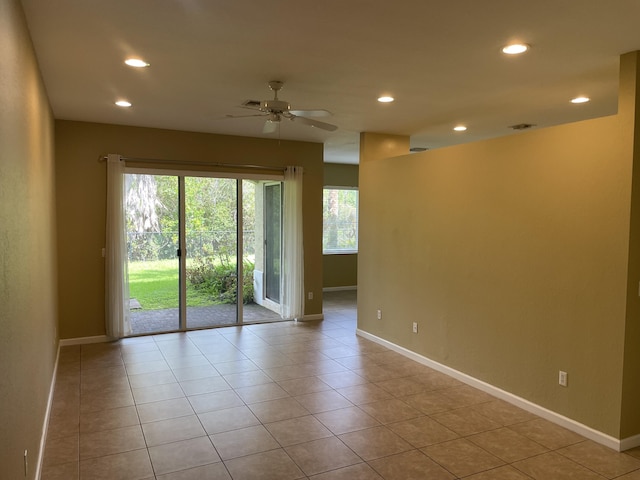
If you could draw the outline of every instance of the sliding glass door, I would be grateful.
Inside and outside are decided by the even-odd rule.
[[[282,212],[281,197],[281,183],[270,180],[130,173],[126,175],[128,266],[131,303],[131,319],[133,334],[155,333],[263,321],[271,321],[280,319],[279,289]]]
[[[186,295],[186,308],[187,328],[200,328],[215,325],[230,325],[238,323],[237,307],[239,266],[238,259],[238,180],[225,178],[193,177],[185,177],[184,181],[185,203],[186,275],[187,284]]]
[[[127,231],[128,275],[130,303],[130,313],[133,334],[178,330],[180,326],[180,263],[177,253],[179,249],[179,180],[177,176],[137,174],[125,174],[126,213],[125,223]]]

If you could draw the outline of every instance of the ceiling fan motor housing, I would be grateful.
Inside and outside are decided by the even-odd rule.
[[[285,101],[274,99],[272,100],[265,100],[261,102],[260,109],[261,111],[269,113],[282,113],[290,111],[290,104]]]

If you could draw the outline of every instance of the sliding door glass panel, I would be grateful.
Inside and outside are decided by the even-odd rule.
[[[179,330],[179,260],[177,253],[179,246],[179,237],[178,176],[136,174],[125,174],[126,211],[126,232],[128,252],[128,276],[130,300],[130,315],[133,335]]]
[[[237,199],[237,179],[231,179],[200,177],[185,177],[185,220],[186,260],[186,325],[188,329],[233,324],[237,323],[237,246],[238,242],[237,227],[238,204]]]
[[[266,298],[271,301],[278,304],[280,303],[280,277],[281,265],[282,231],[281,215],[282,207],[282,190],[280,182],[275,184],[268,184],[264,186],[265,196],[264,212],[265,220],[264,228],[265,244],[265,286]]]

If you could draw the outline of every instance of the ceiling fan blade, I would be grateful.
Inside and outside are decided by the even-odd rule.
[[[311,126],[328,131],[335,131],[338,127],[334,125],[316,120],[311,119],[300,116],[292,115],[290,117],[291,120],[307,125]]]
[[[263,129],[263,133],[266,134],[272,133],[276,131],[278,126],[279,122],[275,122],[271,120],[267,120],[264,125]]]
[[[261,113],[260,114],[240,115],[231,115],[229,114],[225,115],[225,118],[239,118],[258,117],[262,117],[267,115],[269,114]]]
[[[243,108],[255,110],[259,110],[261,106],[262,102],[257,100],[246,100],[239,105],[239,108]]]
[[[332,112],[327,110],[321,109],[319,110],[290,110],[290,113],[297,116],[308,117],[322,117],[333,116]]]

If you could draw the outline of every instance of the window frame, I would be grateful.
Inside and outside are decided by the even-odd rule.
[[[323,203],[322,201],[323,209],[322,217],[323,222],[322,249],[323,255],[340,255],[357,254],[359,247],[359,187],[355,186],[331,185],[324,185],[323,188]],[[355,249],[351,248],[343,248],[329,249],[325,248],[324,234],[325,224],[325,216],[324,207],[325,191],[328,190],[333,190],[356,191],[356,218],[355,222],[356,226],[356,245]]]

